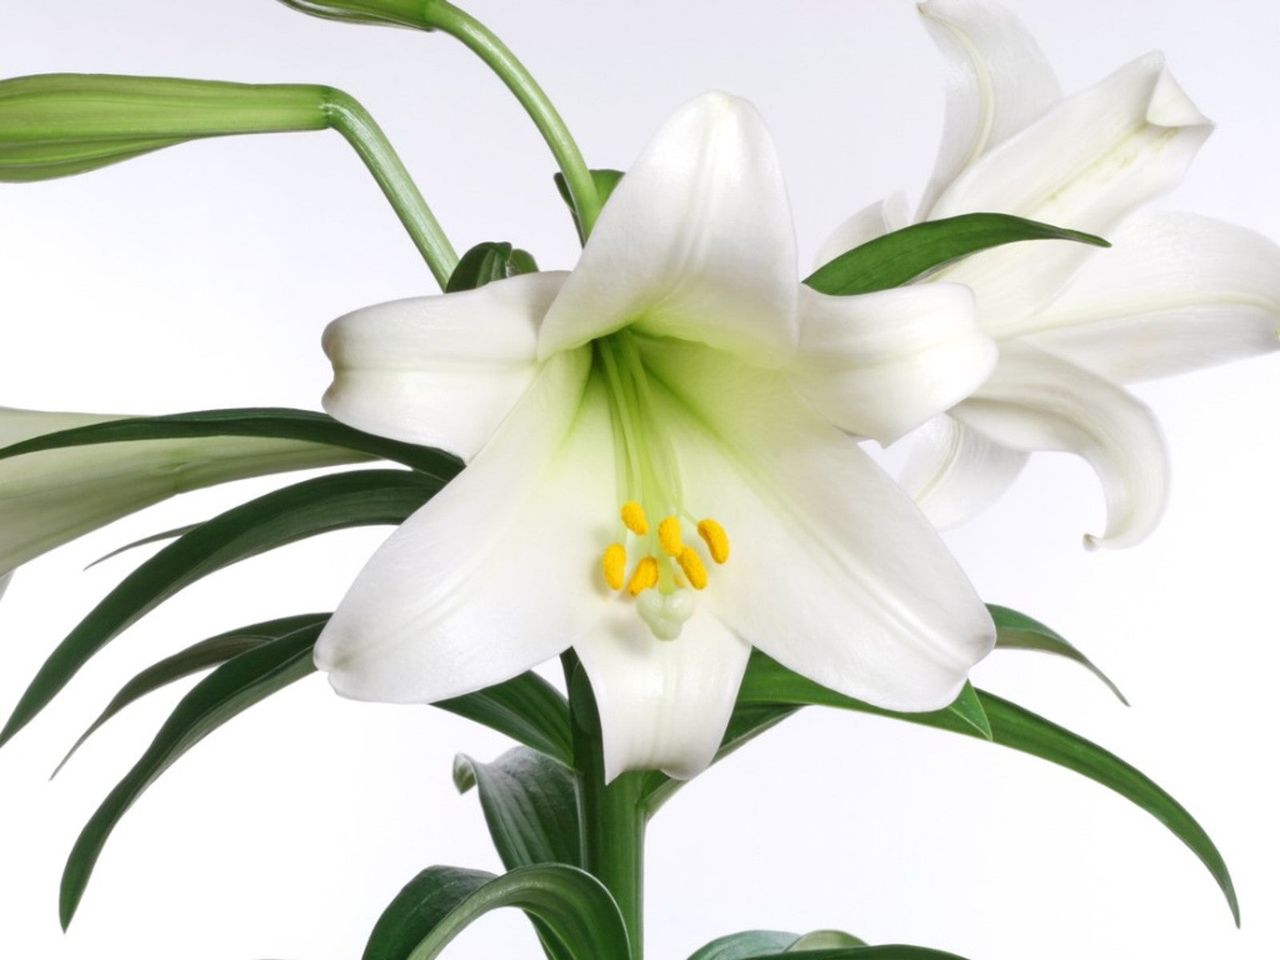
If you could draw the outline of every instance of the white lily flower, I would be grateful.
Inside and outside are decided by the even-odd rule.
[[[183,492],[243,478],[358,461],[368,457],[320,444],[264,438],[209,437],[178,440],[144,440],[69,447],[27,454],[0,461],[0,592],[6,579],[19,565],[106,524]],[[120,418],[116,416],[0,408],[0,448],[42,435]]]
[[[1280,247],[1245,228],[1185,214],[1133,215],[1141,205],[1176,185],[1213,127],[1181,90],[1158,53],[1141,57],[1091,88],[1064,100],[1052,69],[1032,37],[1012,14],[988,0],[931,0],[920,7],[927,26],[948,61],[947,121],[935,172],[915,220],[922,221],[981,211],[1008,213],[1107,236],[1114,244],[1110,251],[1062,241],[1018,244],[979,254],[941,271],[933,278],[963,282],[975,290],[982,327],[1000,342],[1002,360],[990,381],[921,434],[902,480],[940,527],[960,522],[992,504],[1016,478],[1031,452],[1056,449],[1084,456],[1100,477],[1109,517],[1104,534],[1084,538],[1088,546],[1134,544],[1151,532],[1163,511],[1168,484],[1166,451],[1158,423],[1148,408],[1118,384],[1173,374],[1276,349],[1280,311]],[[823,246],[823,260],[911,222],[904,197],[896,197],[856,214]]]
[[[607,777],[642,767],[690,777],[710,763],[722,737],[752,645],[823,685],[882,706],[904,710],[940,709],[957,695],[971,666],[991,648],[995,634],[985,608],[925,517],[844,431],[882,438],[897,436],[948,406],[988,376],[996,348],[977,328],[968,289],[947,283],[861,297],[829,298],[799,285],[789,207],[771,139],[749,103],[710,93],[677,111],[625,176],[604,210],[574,272],[519,276],[472,291],[374,306],[335,321],[324,340],[336,374],[324,406],[336,419],[387,437],[450,448],[470,461],[460,476],[400,527],[365,567],[319,639],[315,660],[341,695],[378,701],[431,703],[500,682],[574,647],[591,680],[602,719]]]

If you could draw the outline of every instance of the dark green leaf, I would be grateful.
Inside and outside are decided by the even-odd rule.
[[[505,867],[509,869],[541,863],[563,863],[582,867],[581,845],[577,789],[573,772],[557,760],[528,747],[517,747],[505,753],[492,763],[482,764],[461,753],[454,760],[454,782],[461,793],[476,786],[490,835]],[[569,955],[554,933],[538,917],[532,920],[548,957],[554,960],[569,960]]]
[[[1104,247],[1111,246],[1106,240],[1092,235],[1003,214],[975,213],[916,224],[875,239],[837,257],[821,267],[803,282],[819,292],[832,295],[862,294],[897,287],[963,257],[1001,245],[1030,240],[1064,240]]]
[[[461,753],[455,758],[454,779],[460,793],[476,786],[491,837],[504,864],[508,869],[540,863],[564,863],[582,866],[576,788],[573,773],[560,762],[527,747],[516,747],[503,754],[490,764],[480,763]]]
[[[619,182],[625,174],[621,171],[609,169],[592,169],[591,173],[601,208],[605,205]],[[583,239],[581,225],[568,185],[562,173],[557,172],[554,177],[556,186],[559,194],[571,211],[580,239]]]
[[[483,242],[473,247],[463,255],[449,278],[445,292],[452,293],[476,289],[491,282],[538,271],[537,265],[533,257],[526,251],[512,247],[511,243]]]
[[[811,932],[802,936],[786,949],[786,954],[806,953],[811,951],[852,947],[864,947],[868,946],[864,941],[845,932],[833,930],[822,930]]]
[[[464,696],[438,702],[434,706],[482,724],[507,735],[519,742],[569,765],[573,762],[572,736],[568,702],[562,694],[536,673],[527,672],[512,679]]]
[[[92,724],[76,741],[54,772],[54,777],[89,737],[111,718],[138,699],[170,683],[225,662],[240,654],[308,627],[322,625],[330,617],[326,612],[293,616],[247,626],[206,639],[152,665],[126,683]]]
[[[827,689],[782,666],[758,650],[753,650],[726,733],[715,759],[719,761],[804,706],[819,705],[909,720],[970,733],[990,739],[991,732],[975,690],[967,684],[955,702],[945,710],[922,714],[902,714],[884,710]],[[645,774],[644,804],[651,815],[685,784],[653,770]]]
[[[41,451],[89,444],[218,436],[257,437],[304,441],[341,448],[400,463],[443,480],[451,479],[461,468],[461,462],[445,452],[387,439],[350,428],[321,413],[283,408],[239,408],[113,420],[42,435],[0,449],[0,460]]]
[[[1144,774],[1097,745],[1023,708],[984,691],[978,693],[991,724],[995,743],[1034,755],[1088,777],[1120,794],[1151,814],[1192,850],[1210,872],[1225,896],[1238,926],[1240,917],[1238,902],[1227,866],[1209,836],[1185,808]]]
[[[787,957],[802,957],[806,960],[965,960],[954,954],[927,948],[907,945],[880,945],[874,946],[864,945],[824,949],[789,951],[754,956],[745,960],[775,960]]]
[[[64,929],[70,924],[107,838],[128,808],[173,762],[207,735],[249,707],[314,671],[312,648],[324,623],[317,623],[234,657],[202,681],[179,703],[146,752],[100,806],[80,834],[64,868],[60,901],[60,915]]]
[[[1033,618],[1009,608],[989,604],[988,608],[997,627],[998,633],[997,649],[1040,651],[1067,658],[1086,668],[1105,684],[1125,706],[1130,704],[1115,683],[1079,650],[1056,632]]]
[[[563,946],[567,957],[577,960],[630,960],[630,948],[620,912],[606,889],[591,875],[575,867],[562,864],[543,864],[518,868],[500,877],[478,871],[436,865],[423,871],[403,889],[379,919],[363,955],[363,960],[432,960],[468,925],[492,909],[515,906],[541,921]]]
[[[1238,924],[1240,911],[1231,878],[1222,856],[1204,830],[1179,803],[1144,774],[1097,745],[1018,706],[989,693],[975,691],[990,732],[985,732],[967,715],[968,706],[929,713],[898,713],[867,707],[817,685],[754,651],[735,708],[735,717],[745,709],[756,711],[750,720],[735,727],[738,741],[751,735],[749,723],[773,724],[786,715],[781,712],[808,703],[838,706],[985,739],[1044,759],[1097,781],[1153,815],[1194,852],[1218,883]],[[681,785],[660,774],[646,773],[646,805],[652,812]],[[767,709],[770,704],[778,705],[775,711]]]
[[[800,938],[799,934],[774,931],[744,931],[718,938],[708,943],[691,954],[688,960],[742,960],[763,955],[780,954],[793,944]]]
[[[1,745],[37,715],[93,655],[118,634],[168,598],[199,579],[236,562],[308,537],[354,526],[400,523],[442,487],[442,481],[421,473],[397,470],[370,470],[341,473],[308,480],[268,494],[219,515],[176,540],[142,564],[93,609],[54,650],[23,695],[0,736]]]
[[[133,549],[167,540],[173,540],[189,532],[201,524],[195,523],[164,531],[127,543],[96,559],[85,567],[86,571]]]

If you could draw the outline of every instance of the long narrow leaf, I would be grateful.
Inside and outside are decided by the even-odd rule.
[[[434,706],[487,726],[555,759],[568,766],[573,762],[572,733],[568,702],[562,694],[536,673],[527,672],[510,680],[460,697],[438,702]]]
[[[218,727],[256,703],[314,671],[312,648],[323,624],[315,624],[233,658],[196,686],[177,706],[146,752],[105,800],[82,831],[70,855],[63,873],[59,912],[64,929],[71,923],[100,854],[115,825],[140,795],[180,756]]]
[[[1103,247],[1109,246],[1108,241],[1095,236],[1005,214],[975,213],[912,225],[870,241],[833,259],[809,276],[804,283],[822,293],[833,295],[863,294],[897,287],[960,258],[1005,244],[1031,240],[1065,240]]]
[[[997,649],[1038,651],[1051,654],[1071,660],[1087,669],[1109,689],[1127,707],[1129,702],[1115,683],[1082,652],[1060,635],[1042,623],[1024,614],[1006,607],[988,604],[988,608],[997,627],[998,634]]]
[[[139,673],[124,685],[95,720],[76,741],[55,770],[53,776],[57,775],[81,746],[112,717],[142,697],[180,679],[223,663],[240,654],[291,634],[302,628],[323,625],[330,615],[326,613],[292,616],[247,626],[206,639],[156,663]]]
[[[149,440],[194,438],[220,436],[259,437],[310,442],[349,450],[402,464],[444,480],[452,478],[461,468],[461,461],[445,452],[392,440],[350,428],[322,413],[285,408],[235,408],[113,420],[41,435],[0,449],[0,460],[42,451],[82,445]]]
[[[827,949],[788,951],[770,954],[756,955],[744,960],[785,960],[785,958],[803,958],[803,960],[965,960],[958,955],[928,948],[906,945],[869,945]]]
[[[1097,745],[1019,706],[987,692],[980,690],[979,695],[991,724],[995,743],[1036,756],[1090,778],[1125,797],[1160,821],[1194,853],[1209,871],[1223,893],[1238,926],[1240,919],[1238,899],[1226,864],[1210,837],[1185,808],[1145,774]]]
[[[572,771],[556,760],[526,747],[517,747],[503,754],[491,763],[480,763],[461,753],[455,758],[453,781],[461,793],[476,786],[492,840],[504,864],[508,869],[540,863],[563,863],[582,866],[575,780]]]
[[[362,960],[432,960],[470,923],[496,908],[516,907],[539,919],[553,932],[572,960],[629,960],[631,955],[626,930],[616,903],[599,881],[581,869],[563,864],[544,864],[519,868],[499,877],[479,871],[440,866],[428,868],[411,881],[394,899],[375,926]]]
[[[398,470],[370,470],[336,474],[308,480],[268,494],[226,512],[192,530],[151,557],[121,583],[77,625],[47,659],[23,695],[0,736],[2,746],[44,708],[90,658],[117,635],[168,598],[203,577],[243,559],[315,535],[360,525],[399,524],[442,487],[442,481],[420,473]]]

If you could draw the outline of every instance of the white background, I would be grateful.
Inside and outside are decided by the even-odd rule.
[[[923,942],[979,960],[1099,957],[1272,958],[1280,941],[1280,834],[1276,825],[1277,549],[1280,532],[1280,386],[1274,357],[1142,389],[1169,431],[1177,481],[1167,520],[1150,542],[1126,553],[1085,554],[1079,534],[1100,524],[1101,498],[1089,472],[1070,458],[1042,456],[1003,504],[950,538],[985,596],[1043,618],[1095,656],[1132,698],[1126,711],[1082,670],[1029,654],[999,654],[978,669],[978,681],[1108,745],[1171,789],[1211,831],[1233,867],[1246,919],[1238,933],[1207,873],[1157,822],[1098,786],[1031,758],[946,734],[865,717],[810,711],[707,774],[666,809],[651,829],[648,940],[653,958],[680,958],[711,937],[742,928],[844,927],[874,942]],[[436,862],[496,868],[474,797],[454,794],[448,771],[458,749],[488,759],[505,747],[500,737],[434,710],[341,702],[317,676],[244,715],[184,758],[128,814],[110,842],[69,936],[56,927],[57,876],[76,832],[177,700],[178,689],[156,695],[110,724],[53,785],[46,773],[125,677],[180,645],[253,620],[331,606],[383,533],[332,536],[244,564],[195,587],[117,640],[34,725],[0,753],[0,955],[13,957],[345,960],[357,956],[378,910],[417,869]],[[325,321],[358,305],[431,291],[433,282],[352,154],[336,135],[314,134],[193,144],[74,180],[0,188],[0,403],[37,408],[151,412],[272,403],[315,408],[328,376],[317,338]],[[850,212],[900,186],[918,192],[931,166],[941,117],[941,64],[906,0],[612,2],[477,0],[473,5],[543,78],[594,165],[625,167],[667,112],[694,93],[720,87],[754,99],[772,124],[789,178],[803,258]],[[0,11],[0,72],[103,71],[339,84],[364,101],[390,133],[460,250],[484,239],[510,239],[534,251],[544,266],[570,266],[575,244],[541,143],[498,83],[447,37],[332,25],[263,0],[6,4]],[[1279,9],[1273,0],[1024,0],[1016,5],[1073,91],[1150,48],[1164,48],[1186,89],[1221,126],[1170,206],[1207,212],[1280,236]],[[99,533],[23,569],[0,608],[0,706],[7,711],[52,646],[132,564],[126,557],[81,574],[87,561],[134,537],[205,517],[273,482],[187,496]],[[458,940],[450,957],[536,956],[522,919],[491,917]]]

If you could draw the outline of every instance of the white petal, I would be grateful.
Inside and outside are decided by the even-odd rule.
[[[1012,13],[986,0],[932,0],[919,6],[926,26],[946,61],[947,99],[945,129],[933,176],[921,204],[921,219],[928,219],[933,202],[963,170],[989,150],[1025,128],[1061,99],[1061,90],[1053,70],[1033,37]]]
[[[1131,218],[1114,236],[1114,249],[1090,260],[1051,307],[1029,319],[1025,339],[1114,381],[1128,382],[1181,373],[1268,352],[1280,347],[1280,245],[1246,228],[1189,213],[1161,213]]]
[[[859,296],[829,297],[805,288],[801,297],[801,344],[790,377],[793,388],[827,419],[843,429],[888,444],[963,399],[984,381],[995,365],[998,352],[995,342],[985,335],[978,324],[972,292],[959,284],[923,284]]]
[[[604,616],[603,587],[598,571],[601,548],[612,539],[617,512],[610,419],[599,384],[587,384],[590,350],[560,354],[549,362],[492,439],[457,479],[403,524],[371,558],[328,623],[317,644],[314,658],[339,693],[358,699],[392,702],[430,702],[460,695],[509,678],[563,651]]]
[[[967,521],[994,504],[1015,481],[1028,460],[1028,454],[1002,446],[981,432],[947,416],[940,416],[925,424],[917,434],[899,481],[932,522],[942,530]]]
[[[325,331],[323,345],[334,367],[334,380],[324,397],[324,407],[334,418],[361,430],[407,442],[444,448],[468,460],[486,441],[535,377],[538,328],[566,275],[548,272],[525,275],[491,283],[473,291],[390,302],[358,310],[333,322]]]
[[[110,522],[181,493],[237,479],[360,461],[367,456],[324,445],[264,438],[206,437],[175,440],[151,440],[85,445],[28,454],[0,461],[0,574]],[[0,445],[119,417],[87,414],[0,409]]]
[[[617,614],[603,630],[589,634],[574,645],[590,678],[601,717],[606,781],[628,770],[661,769],[670,776],[688,779],[709,766],[723,738],[751,648],[705,610],[699,610],[686,624],[677,640],[657,641],[629,605],[618,605]]]
[[[740,636],[794,670],[830,688],[893,710],[941,709],[957,695],[970,668],[993,646],[994,632],[986,609],[931,525],[908,498],[844,433],[814,417],[779,377],[748,370],[715,353],[652,344],[646,354],[673,392],[669,417],[684,472],[687,509],[722,522],[733,545],[728,563],[714,568],[704,598],[713,613]]]
[[[841,224],[823,244],[815,260],[815,268],[822,266],[844,253],[882,236],[910,225],[911,219],[907,197],[904,193],[898,192],[885,199],[863,209]]]
[[[12,571],[0,577],[0,598],[2,598],[7,590],[12,580]]]
[[[1108,519],[1103,536],[1085,535],[1086,547],[1125,547],[1141,541],[1154,529],[1164,511],[1168,489],[1168,462],[1162,433],[1151,411],[1127,391],[1094,374],[1026,345],[1012,343],[1003,345],[1001,359],[993,376],[969,399],[951,411],[952,416],[1006,446],[1021,451],[1067,451],[1085,458],[1099,477],[1106,500]]]
[[[1141,205],[1176,185],[1212,128],[1178,86],[1159,55],[1152,54],[1133,62],[1092,88],[1067,99],[1021,133],[997,147],[967,169],[938,200],[931,212],[931,219],[982,211],[1008,213],[1057,225],[1105,235]],[[1106,255],[1092,247],[1068,241],[1036,241],[1007,246],[971,257],[941,272],[938,276],[968,284],[976,291],[985,328],[997,337],[1014,332],[1027,316],[1049,304],[1087,257]]]
[[[651,332],[711,344],[749,357],[756,363],[779,365],[787,361],[796,341],[795,301],[798,278],[794,236],[786,194],[772,140],[757,111],[745,101],[722,94],[706,94],[685,105],[670,118],[620,182],[599,219],[578,264],[548,314],[541,333],[539,351],[542,358],[636,322]]]

